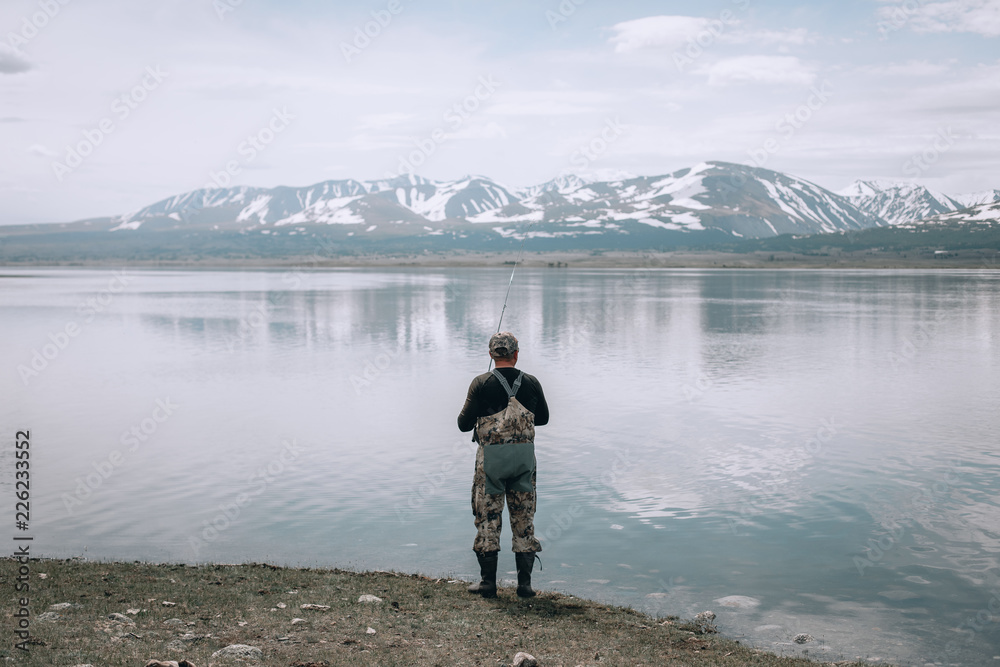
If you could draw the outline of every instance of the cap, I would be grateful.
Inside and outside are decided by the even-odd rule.
[[[492,336],[489,342],[489,349],[491,356],[503,358],[511,355],[518,350],[518,342],[511,332],[498,332]]]

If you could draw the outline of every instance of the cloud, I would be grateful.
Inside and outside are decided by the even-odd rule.
[[[34,144],[27,149],[28,154],[29,153],[36,156],[50,158],[55,157],[57,153],[40,144]]]
[[[512,90],[505,93],[502,101],[490,105],[488,111],[489,115],[508,116],[560,116],[575,115],[599,112],[605,109],[613,99],[606,94],[583,91],[569,91],[565,90],[545,91]]]
[[[876,76],[897,77],[928,77],[946,73],[951,69],[948,65],[931,63],[927,61],[918,61],[914,60],[901,64],[891,63],[883,65],[860,66],[859,71]]]
[[[922,33],[947,32],[969,32],[991,37],[1000,36],[1000,0],[946,0],[938,2],[929,2],[914,10],[910,22],[914,31]],[[880,16],[890,21],[900,19],[899,13],[900,7],[887,7],[880,10]]]
[[[724,59],[699,69],[698,73],[707,75],[709,85],[721,85],[746,83],[767,84],[786,84],[807,86],[815,82],[816,74],[814,69],[802,63],[798,58],[790,56],[769,56],[755,55]]]
[[[0,74],[13,74],[22,73],[30,70],[34,67],[23,53],[8,44],[0,43]]]
[[[0,193],[25,193],[38,190],[32,190],[22,184],[9,181],[0,181]]]
[[[706,29],[711,21],[703,18],[684,16],[663,16],[648,17],[619,23],[611,27],[615,32],[610,41],[615,47],[616,53],[627,53],[652,48],[672,49],[682,46],[691,37]]]
[[[802,28],[783,30],[774,30],[736,31],[722,36],[720,40],[740,44],[750,43],[764,45],[799,46],[809,43],[813,38],[806,29]]]
[[[359,119],[359,123],[357,127],[357,131],[372,130],[383,130],[387,128],[399,126],[406,123],[414,118],[413,114],[401,112],[387,112],[385,113],[379,113],[362,115]]]
[[[507,134],[503,127],[495,122],[491,122],[481,125],[471,125],[461,128],[454,132],[446,134],[446,137],[450,139],[484,139],[507,138]]]
[[[814,40],[813,36],[804,28],[777,30],[751,30],[738,28],[740,21],[730,16],[726,20],[687,16],[664,16],[648,17],[615,24],[612,28],[616,33],[608,40],[614,45],[616,53],[627,53],[650,49],[676,50],[694,40],[708,39],[733,44],[752,44],[768,46],[802,46]]]

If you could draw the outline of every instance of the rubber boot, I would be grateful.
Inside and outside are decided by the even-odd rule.
[[[519,597],[526,598],[532,597],[536,595],[535,591],[531,588],[531,574],[536,554],[533,552],[525,552],[523,553],[515,553],[515,557],[518,581],[518,584],[516,592]]]
[[[479,594],[486,598],[493,598],[497,597],[496,577],[498,562],[498,551],[490,552],[475,552],[480,566],[481,574],[481,581],[473,584],[468,588],[468,592]]]

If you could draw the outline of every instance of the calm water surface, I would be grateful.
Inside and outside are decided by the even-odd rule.
[[[535,523],[545,549],[537,585],[666,615],[715,610],[723,632],[771,650],[832,658],[861,656],[912,664],[992,665],[1000,650],[1000,534],[997,400],[1000,387],[1000,275],[984,271],[518,270],[503,324],[521,339],[520,367],[541,379],[552,412],[551,423],[537,430],[539,508]],[[469,491],[474,452],[454,423],[471,378],[487,370],[486,340],[496,328],[509,270],[457,269],[278,272],[107,270],[5,270],[0,278],[0,417],[7,432],[30,428],[33,454],[32,524],[37,554],[195,562],[255,561],[414,571],[472,579],[475,567]],[[13,506],[13,453],[0,453],[6,506]],[[500,570],[513,577],[513,556],[504,551]],[[801,647],[790,642],[800,632],[818,641]]]

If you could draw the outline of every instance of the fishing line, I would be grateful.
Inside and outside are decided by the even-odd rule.
[[[502,322],[516,269],[521,259],[525,242],[528,236],[528,232],[534,221],[531,221],[525,231],[512,271],[505,296],[501,313],[499,319],[496,333],[499,333],[501,328]],[[493,364],[493,360],[491,356],[487,372],[491,371]]]

